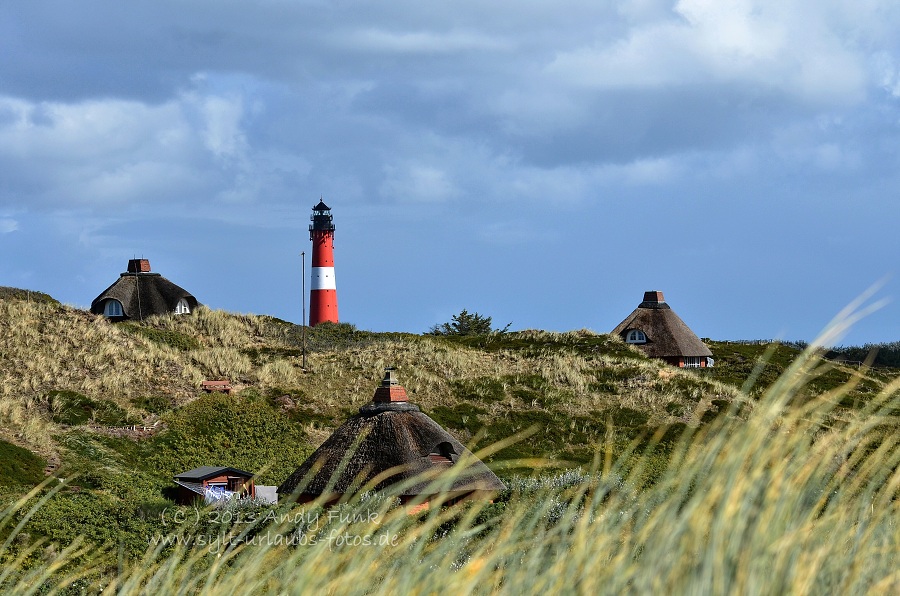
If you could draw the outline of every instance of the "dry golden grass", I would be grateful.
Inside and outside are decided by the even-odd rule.
[[[16,561],[8,562],[0,579],[8,589],[78,585],[111,594],[152,593],[204,594],[299,593],[356,594],[436,593],[751,594],[891,594],[900,592],[900,441],[895,413],[900,410],[900,381],[890,384],[857,415],[832,425],[831,414],[849,386],[811,400],[798,400],[799,390],[816,368],[817,358],[811,351],[797,362],[744,420],[724,416],[680,443],[669,466],[653,486],[638,491],[616,461],[597,461],[594,472],[571,483],[538,483],[539,491],[517,489],[502,506],[482,502],[438,510],[413,518],[387,498],[352,499],[333,510],[346,516],[331,516],[315,504],[292,510],[286,521],[270,523],[252,535],[245,526],[201,543],[181,544],[168,555],[152,542],[142,562],[116,562],[114,544],[88,558],[78,545],[48,557],[48,566],[20,570]],[[435,479],[435,491],[453,482],[448,474]],[[388,537],[384,544],[366,545],[357,539]],[[7,509],[6,524],[15,519],[16,506]],[[315,527],[303,521],[318,513]],[[278,540],[297,540],[292,546]]]
[[[550,407],[515,397],[517,380],[540,376],[560,400],[554,407],[575,415],[619,404],[648,412],[655,423],[673,419],[664,409],[669,402],[683,402],[689,412],[703,399],[732,399],[736,390],[710,382],[689,398],[670,391],[671,379],[688,373],[668,371],[664,365],[644,359],[598,354],[589,358],[566,350],[545,349],[534,355],[512,350],[495,352],[452,345],[430,336],[378,337],[330,351],[310,353],[307,370],[302,369],[296,340],[289,337],[290,326],[264,316],[232,314],[200,307],[190,316],[170,315],[150,318],[139,324],[111,324],[103,318],[71,307],[3,299],[0,303],[0,413],[10,436],[44,453],[52,447],[49,392],[68,389],[96,399],[111,400],[137,419],[147,414],[135,408],[133,399],[162,394],[182,403],[197,396],[201,380],[227,378],[240,386],[300,392],[315,399],[316,407],[333,416],[368,402],[385,366],[398,367],[401,380],[413,399],[426,409],[457,406],[465,401],[455,388],[459,382],[502,379],[503,399],[485,405],[495,415],[515,409],[546,409]],[[591,386],[599,369],[620,370],[623,366],[634,372],[624,381],[622,394],[603,392]],[[517,334],[524,341],[567,344],[595,334],[584,330],[564,334],[530,330]]]

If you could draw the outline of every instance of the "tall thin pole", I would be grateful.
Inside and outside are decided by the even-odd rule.
[[[301,321],[302,329],[302,366],[305,371],[307,366],[306,343],[306,303],[305,280],[305,251],[301,251],[302,263],[302,311],[302,323]]]

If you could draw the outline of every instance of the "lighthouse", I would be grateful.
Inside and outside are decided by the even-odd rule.
[[[312,258],[309,325],[314,326],[323,322],[339,322],[335,278],[333,251],[334,226],[332,220],[331,209],[321,200],[313,209],[310,227],[310,239],[313,243]]]

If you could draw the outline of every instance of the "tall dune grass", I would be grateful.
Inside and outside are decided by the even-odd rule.
[[[107,545],[107,554],[84,558],[83,551],[64,551],[47,559],[61,571],[41,578],[47,588],[77,582],[105,593],[237,594],[266,593],[392,594],[397,593],[583,593],[700,594],[707,593],[802,594],[900,593],[900,436],[898,423],[900,380],[888,386],[859,413],[837,420],[832,413],[849,386],[813,399],[797,400],[802,386],[815,372],[818,356],[809,350],[743,417],[725,416],[682,439],[665,473],[650,487],[637,487],[638,468],[625,477],[618,461],[596,461],[592,472],[565,484],[517,483],[503,501],[432,509],[422,516],[410,516],[390,498],[355,498],[328,511],[310,505],[292,510],[293,521],[231,527],[232,545],[205,542],[168,549],[150,546],[143,562],[116,561],[115,545]],[[33,578],[8,558],[5,588],[26,591],[33,587]],[[294,536],[300,545],[273,544],[279,536]],[[329,519],[336,511],[359,520]],[[11,507],[5,522],[11,524],[16,514]],[[436,484],[449,486],[447,477],[435,479]],[[376,545],[356,543],[368,536]]]

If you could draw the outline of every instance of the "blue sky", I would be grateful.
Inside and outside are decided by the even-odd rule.
[[[341,318],[363,329],[421,332],[467,307],[514,328],[610,330],[638,304],[645,290],[661,290],[681,317],[702,337],[812,339],[841,308],[879,280],[886,305],[856,325],[843,343],[900,341],[897,269],[900,157],[900,5],[893,0],[822,0],[440,1],[103,1],[14,3],[0,13],[0,273],[0,284],[44,291],[69,304],[86,307],[137,255],[211,307],[301,320],[301,251],[309,252],[308,217],[321,196],[334,210],[337,287]]]

